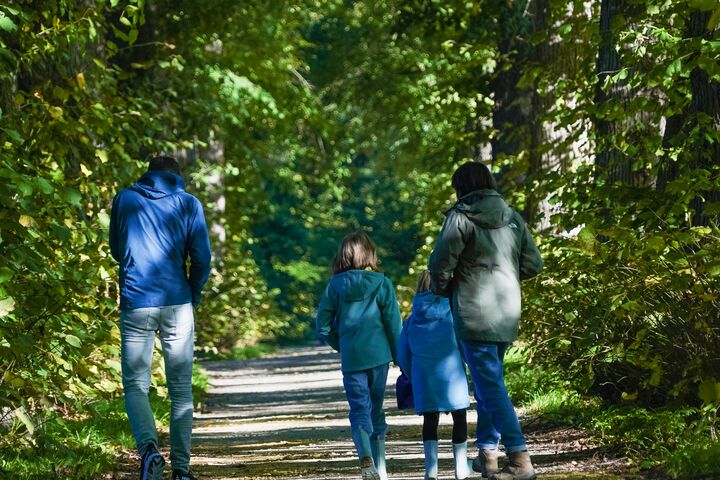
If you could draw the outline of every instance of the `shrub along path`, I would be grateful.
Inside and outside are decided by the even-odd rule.
[[[247,361],[227,361],[207,362],[203,365],[213,384],[202,413],[196,413],[192,467],[198,477],[205,480],[238,479],[359,479],[359,471],[350,436],[338,356],[327,347],[285,349],[264,358]],[[609,456],[594,444],[587,434],[576,429],[551,427],[523,417],[526,436],[539,474],[545,479],[614,479],[643,478],[628,473],[624,459]],[[421,418],[412,412],[396,410],[394,396],[394,382],[400,370],[393,368],[389,375],[385,409],[389,426],[387,443],[388,469],[391,479],[422,479],[424,470],[421,438]],[[440,478],[453,479],[450,440],[451,418],[444,415],[441,420]],[[469,432],[474,432],[476,414],[468,412]],[[130,471],[115,478],[129,478]]]

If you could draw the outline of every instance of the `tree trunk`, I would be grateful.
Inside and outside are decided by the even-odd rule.
[[[668,183],[677,178],[687,169],[694,170],[700,169],[709,171],[712,176],[718,174],[712,171],[720,166],[720,142],[708,140],[706,133],[716,134],[720,129],[720,83],[710,78],[705,70],[695,67],[690,74],[690,83],[692,94],[692,100],[682,113],[674,115],[667,119],[663,140],[665,153],[658,173],[657,186],[658,191],[664,191]],[[696,39],[712,40],[713,34],[707,27],[711,12],[693,11],[690,15],[687,26],[685,38],[689,40]],[[692,225],[707,225],[714,219],[704,214],[705,203],[720,201],[720,192],[714,188],[693,199],[690,206],[694,212]],[[679,164],[671,158],[668,151],[673,147],[681,147],[690,154],[690,159]]]
[[[533,182],[540,179],[544,170],[548,165],[548,155],[543,152],[544,147],[550,136],[549,126],[543,117],[550,106],[550,96],[539,93],[539,79],[536,78],[532,89],[528,129],[529,127],[529,161],[526,182]],[[539,66],[548,66],[551,60],[553,47],[551,47],[547,33],[549,12],[549,0],[530,0],[529,10],[531,15],[533,36],[545,32],[543,40],[535,45],[531,53],[531,62]],[[542,228],[550,225],[545,220],[547,208],[542,208],[542,218],[537,218],[540,212],[544,194],[537,189],[530,187],[524,211],[525,219],[535,221]]]
[[[693,169],[709,170],[712,178],[718,174],[712,170],[720,167],[720,143],[717,138],[717,133],[720,129],[720,83],[710,79],[706,71],[696,66],[691,73],[690,78],[692,93],[691,109],[693,114],[693,130],[697,136],[694,141],[696,155],[694,161]],[[707,27],[712,11],[695,11],[691,14],[688,31],[690,38],[703,38],[711,41],[713,36]],[[705,203],[716,202],[720,200],[720,191],[713,189],[703,193],[702,197],[697,197],[691,202],[695,213],[693,221],[693,225],[708,225],[711,220],[704,212]],[[716,138],[711,142],[707,137],[714,134]]]
[[[497,72],[492,85],[495,103],[492,122],[493,129],[498,133],[491,143],[493,164],[509,156],[516,156],[523,148],[522,140],[530,120],[531,102],[531,95],[529,91],[518,87],[518,83],[521,77],[522,69],[526,63],[529,52],[529,44],[520,41],[527,35],[529,27],[525,14],[528,3],[527,0],[522,0],[515,2],[508,2],[504,7],[498,21],[500,25],[507,25],[499,36],[498,47],[500,58],[497,67]],[[502,184],[502,178],[498,179]]]
[[[623,103],[628,96],[627,82],[623,80],[615,81],[608,92],[602,87],[608,78],[621,71],[620,58],[616,43],[616,37],[612,30],[614,20],[625,11],[625,0],[602,0],[600,11],[600,43],[596,66],[598,78],[595,95],[596,110],[595,117],[595,127],[597,134],[597,144],[598,148],[595,163],[610,182],[619,181],[629,184],[633,183],[631,162],[614,144],[618,133],[622,132],[623,125],[619,121],[606,119],[607,112],[601,111],[615,103]]]

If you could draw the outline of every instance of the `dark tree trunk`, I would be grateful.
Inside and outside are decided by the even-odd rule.
[[[718,175],[716,170],[720,165],[720,142],[708,140],[706,133],[716,134],[720,129],[720,83],[710,78],[705,70],[695,67],[690,74],[690,84],[693,98],[683,112],[668,118],[663,138],[663,146],[666,153],[662,159],[657,181],[657,190],[664,191],[668,183],[680,176],[686,167],[692,170],[701,169],[709,171],[712,177]],[[712,39],[713,33],[706,28],[712,12],[694,11],[690,15],[686,31],[686,39]],[[720,192],[713,188],[692,200],[691,207],[694,211],[693,225],[707,225],[713,220],[718,221],[704,214],[705,203],[720,201]],[[681,146],[690,154],[691,159],[679,163],[670,157],[669,148]]]
[[[720,129],[720,84],[715,80],[711,80],[705,70],[697,67],[691,73],[690,78],[692,90],[692,96],[691,109],[694,117],[691,123],[698,128],[693,128],[696,136],[693,143],[696,147],[696,155],[693,168],[708,170],[714,178],[718,175],[716,170],[720,165],[720,143],[717,139],[717,133]],[[708,225],[712,219],[703,213],[705,203],[716,202],[720,200],[720,193],[717,188],[703,193],[702,198],[697,197],[691,202],[695,212],[693,225]],[[707,27],[712,11],[703,12],[696,11],[691,14],[688,31],[691,38],[702,38],[712,40],[712,32],[708,31]],[[715,141],[709,141],[706,134],[715,135]]]
[[[531,182],[540,178],[547,163],[543,148],[549,139],[548,124],[542,120],[550,105],[548,96],[540,94],[538,80],[535,80],[531,94],[531,100],[529,118],[529,161],[526,181]],[[549,0],[531,0],[529,11],[531,15],[533,36],[547,32],[548,28],[549,6]],[[536,44],[532,50],[530,59],[533,64],[548,67],[552,56],[552,50],[547,35],[543,35],[543,40]],[[528,194],[524,211],[524,217],[529,220],[542,221],[538,216],[540,204],[543,199],[538,193],[537,189],[531,188]]]
[[[597,150],[595,163],[610,182],[615,181],[632,184],[633,180],[631,161],[619,150],[613,144],[617,135],[623,128],[622,122],[607,119],[607,108],[611,108],[612,104],[623,103],[628,96],[626,81],[622,80],[615,82],[608,91],[602,88],[608,78],[616,74],[621,70],[620,57],[616,44],[617,38],[613,31],[613,23],[625,10],[625,0],[602,0],[600,12],[600,43],[596,66],[598,80],[596,85],[595,100],[597,110],[594,121],[597,134]]]
[[[518,87],[522,69],[526,62],[529,54],[529,46],[524,40],[528,32],[529,26],[525,14],[528,2],[523,0],[515,2],[508,2],[503,8],[502,13],[498,22],[504,27],[499,35],[498,48],[500,59],[497,66],[497,73],[492,85],[495,103],[492,123],[497,135],[491,142],[493,164],[504,157],[517,155],[523,148],[522,140],[529,121],[531,96],[529,91]]]

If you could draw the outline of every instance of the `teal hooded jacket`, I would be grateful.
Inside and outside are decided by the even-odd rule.
[[[492,342],[512,342],[517,338],[521,308],[520,281],[537,275],[543,269],[543,262],[539,251],[524,221],[518,212],[511,208],[495,190],[478,190],[462,197],[448,212],[428,265],[431,278],[431,288],[435,294],[450,297],[456,333],[461,340]]]
[[[323,294],[318,308],[316,320],[316,333],[341,355],[341,368],[343,372],[362,371],[392,362],[397,363],[397,344],[401,328],[401,318],[393,285],[390,280],[381,273],[363,270],[351,270],[333,275]]]

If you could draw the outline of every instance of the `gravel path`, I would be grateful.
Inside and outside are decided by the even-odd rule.
[[[283,349],[264,358],[247,361],[204,362],[203,366],[213,386],[201,413],[196,413],[193,435],[194,439],[192,469],[201,480],[250,479],[359,479],[359,469],[351,439],[338,356],[327,347]],[[623,459],[607,458],[585,433],[575,429],[544,426],[539,422],[522,418],[528,442],[540,479],[623,479],[642,478],[629,473]],[[400,370],[393,368],[389,374],[385,408],[389,426],[387,442],[388,469],[391,479],[422,479],[424,471],[421,438],[421,418],[412,412],[396,410],[394,396],[394,382]],[[440,479],[453,479],[450,441],[451,417],[443,415],[440,426]],[[468,411],[469,432],[473,433],[476,415]]]

